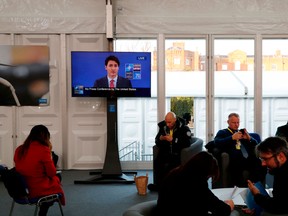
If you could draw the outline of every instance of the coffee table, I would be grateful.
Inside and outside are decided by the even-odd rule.
[[[212,189],[212,191],[219,199],[224,200],[231,199],[231,195],[234,189],[235,188],[218,188],[216,189]],[[242,192],[245,190],[247,190],[247,188],[238,188],[234,190],[236,191],[232,197],[232,201],[233,200],[235,205],[244,206],[246,205],[240,194]]]

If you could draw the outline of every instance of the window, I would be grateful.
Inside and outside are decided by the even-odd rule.
[[[211,48],[213,57],[213,87],[213,125],[208,125],[213,128],[213,136],[219,130],[227,127],[227,119],[230,112],[237,112],[240,116],[240,128],[244,127],[250,132],[255,132],[254,119],[255,111],[254,107],[255,87],[255,75],[255,38],[250,36],[236,37],[212,36]],[[179,117],[188,111],[191,115],[191,121],[189,125],[194,135],[206,141],[206,89],[207,73],[206,69],[208,64],[206,50],[207,38],[180,38],[165,37],[165,78],[166,112],[173,110]],[[118,104],[118,110],[121,114],[120,125],[118,125],[119,135],[119,151],[132,143],[139,146],[137,151],[132,149],[133,155],[128,159],[122,159],[126,161],[133,161],[137,160],[143,162],[152,160],[152,148],[156,134],[158,130],[157,121],[157,39],[146,39],[124,40],[120,39],[115,42],[115,51],[151,51],[152,59],[152,98],[147,99],[132,99],[120,98]],[[287,109],[288,103],[287,97],[288,87],[285,82],[288,78],[288,38],[263,38],[262,43],[262,84],[263,98],[261,98],[263,104],[262,119],[262,139],[275,134],[277,127],[286,124],[288,120],[288,113]],[[140,118],[141,124],[136,123],[136,118]]]
[[[189,113],[191,116],[191,120],[188,125],[195,136],[200,137],[205,140],[206,136],[205,132],[206,128],[205,114],[206,110],[205,96],[206,76],[205,66],[206,62],[206,38],[166,38],[165,43],[165,61],[169,63],[170,59],[174,59],[174,64],[166,64],[166,98],[168,106],[166,112],[171,111],[175,112],[177,116],[183,117],[184,113]],[[202,124],[195,125],[196,121]]]
[[[254,39],[238,38],[237,39],[226,37],[228,38],[218,38],[214,37],[214,63],[215,67],[214,76],[214,120],[215,124],[214,131],[214,137],[219,130],[227,127],[227,121],[229,113],[234,112],[238,113],[240,116],[240,128],[245,127],[248,131],[253,132],[254,128],[254,70],[249,70],[249,65],[254,65]]]
[[[121,161],[152,161],[152,146],[156,143],[154,142],[157,131],[157,101],[156,97],[157,83],[157,70],[157,43],[156,39],[116,39],[114,46],[114,51],[151,52],[151,68],[152,72],[151,77],[151,98],[117,98],[118,113],[122,113],[118,117],[118,136],[119,156]]]
[[[274,136],[276,132],[278,126],[287,124],[288,116],[288,112],[287,108],[288,104],[288,96],[287,98],[288,87],[287,83],[288,77],[288,38],[278,38],[276,36],[269,38],[264,38],[262,41],[262,51],[263,49],[262,58],[263,69],[262,84],[263,97],[262,126],[262,139],[266,138],[269,136]]]

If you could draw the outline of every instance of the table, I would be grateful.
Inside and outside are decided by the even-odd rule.
[[[248,188],[219,188],[215,189],[212,189],[212,191],[219,199],[224,200],[231,199],[231,195],[233,191],[234,190],[235,190],[234,195],[232,198],[232,201],[233,199],[235,205],[246,205],[240,194],[240,193],[246,191],[244,190],[248,190]]]

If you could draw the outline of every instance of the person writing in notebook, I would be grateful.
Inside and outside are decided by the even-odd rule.
[[[97,79],[94,83],[94,87],[103,88],[132,88],[132,85],[130,80],[121,76],[118,75],[120,63],[119,59],[116,56],[110,55],[105,60],[105,70],[107,71],[107,75],[101,78]]]
[[[155,175],[154,180],[155,180],[154,184],[149,184],[148,189],[152,191],[157,191],[158,187],[162,180],[169,171],[174,168],[181,164],[181,150],[186,147],[190,146],[192,134],[184,119],[177,117],[174,112],[168,112],[165,117],[165,120],[158,123],[159,130],[155,138],[155,142],[157,147],[159,151],[156,157],[153,162],[154,173]]]
[[[261,194],[257,187],[252,183],[255,181],[248,180],[248,187],[253,195],[256,203],[258,205],[264,210],[266,216],[271,214],[275,215],[279,215],[288,214],[287,202],[288,198],[288,159],[287,161],[288,153],[288,148],[286,140],[280,137],[269,137],[256,146],[256,152],[257,156],[261,159],[262,166],[267,167],[269,173],[274,176],[273,189],[272,193],[273,197],[266,195]]]
[[[240,120],[240,116],[236,113],[230,113],[227,120],[228,126],[227,128],[218,131],[214,139],[215,146],[222,152],[227,152],[229,155],[229,173],[231,173],[231,186],[243,187],[247,185],[247,179],[250,178],[254,181],[259,181],[263,182],[265,180],[266,170],[261,166],[261,162],[256,156],[254,151],[255,147],[258,143],[253,137],[251,137],[245,128],[240,130],[239,131]]]

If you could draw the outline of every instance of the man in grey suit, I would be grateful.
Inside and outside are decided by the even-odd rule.
[[[130,80],[121,76],[118,75],[118,74],[120,63],[119,59],[115,56],[111,55],[112,56],[108,56],[105,60],[105,69],[107,72],[107,76],[97,79],[94,83],[94,87],[103,88],[132,88],[132,85]]]

